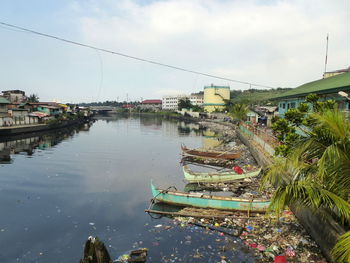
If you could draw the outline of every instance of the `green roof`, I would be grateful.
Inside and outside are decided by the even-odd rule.
[[[273,100],[280,99],[288,98],[303,97],[311,93],[322,94],[332,93],[336,93],[339,91],[345,91],[350,90],[350,72],[348,73],[343,73],[335,76],[322,79],[307,83],[286,92],[281,96],[276,97],[272,98]]]
[[[10,100],[9,102],[6,98],[0,96],[0,104],[10,104]]]

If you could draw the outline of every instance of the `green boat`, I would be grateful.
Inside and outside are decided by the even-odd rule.
[[[183,168],[184,176],[187,181],[191,183],[211,183],[226,182],[230,182],[241,179],[258,176],[261,170],[261,169],[256,170],[251,172],[240,174],[237,173],[233,171],[223,172],[193,172],[186,164]]]
[[[262,199],[247,199],[231,197],[205,195],[201,193],[187,193],[174,190],[166,190],[158,189],[151,183],[152,192],[154,199],[160,202],[176,205],[183,206],[191,206],[195,207],[216,209],[236,211],[259,212],[265,212],[269,205],[271,201]]]

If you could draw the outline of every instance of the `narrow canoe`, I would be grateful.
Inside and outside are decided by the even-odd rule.
[[[191,170],[190,169],[186,164],[183,168],[184,176],[187,181],[193,183],[211,183],[226,182],[230,182],[236,180],[252,177],[258,176],[261,170],[261,169],[256,170],[251,172],[240,174],[237,173],[233,171],[225,172],[195,172]]]
[[[188,149],[186,146],[182,145],[181,146],[182,152],[189,155],[198,156],[209,158],[222,159],[226,159],[231,160],[236,159],[240,157],[240,154],[238,153],[231,153],[216,151],[203,151],[192,149]]]
[[[252,199],[252,200],[240,198],[230,197],[215,196],[205,195],[201,193],[187,193],[178,191],[174,191],[158,189],[151,183],[152,192],[154,199],[158,201],[175,205],[184,206],[190,206],[204,208],[208,208],[225,210],[240,211],[261,212],[265,212],[269,205],[271,201],[262,199]]]

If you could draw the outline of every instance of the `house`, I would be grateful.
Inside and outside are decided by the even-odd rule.
[[[149,109],[152,110],[156,111],[162,108],[162,100],[156,99],[151,99],[147,100],[143,100],[140,105],[141,110]]]
[[[135,105],[131,104],[124,104],[123,103],[122,108],[127,109],[132,109],[136,106]]]
[[[317,94],[321,100],[333,99],[337,102],[338,106],[341,110],[349,110],[349,100],[346,98],[339,95],[338,92],[342,91],[343,92],[350,93],[350,72],[345,72],[331,77],[325,78],[307,83],[283,93],[283,96],[276,97],[271,99],[278,102],[278,112],[279,116],[284,116],[285,112],[292,108],[297,108],[300,104],[305,102],[305,97],[311,93]]]
[[[8,110],[8,106],[10,103],[11,102],[7,99],[1,96],[0,97],[0,117],[2,117],[7,116]]]
[[[25,92],[20,90],[8,90],[6,91],[2,91],[3,97],[4,97],[10,101],[12,103],[21,103],[26,101],[27,99],[26,95],[25,97]]]
[[[62,114],[63,110],[64,107],[54,102],[26,102],[28,103],[23,103],[19,105],[19,108],[25,109],[30,111],[31,112],[39,112],[44,113],[51,116],[54,116]]]

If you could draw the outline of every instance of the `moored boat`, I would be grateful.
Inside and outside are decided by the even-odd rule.
[[[183,168],[184,176],[187,181],[193,183],[209,183],[226,182],[230,182],[236,180],[252,177],[258,176],[261,170],[261,169],[249,172],[245,172],[241,174],[234,172],[236,171],[218,172],[195,172],[190,169],[186,164]]]
[[[208,158],[220,159],[224,159],[231,160],[236,159],[240,157],[240,154],[238,153],[232,153],[216,151],[203,151],[194,149],[190,149],[183,145],[181,145],[182,152],[188,155],[205,157]]]
[[[176,205],[183,206],[189,206],[205,208],[210,208],[224,210],[242,211],[257,212],[265,212],[269,205],[271,201],[264,199],[248,199],[231,197],[217,196],[207,195],[200,193],[187,193],[174,190],[164,190],[156,188],[152,183],[151,185],[153,197],[157,201]]]

